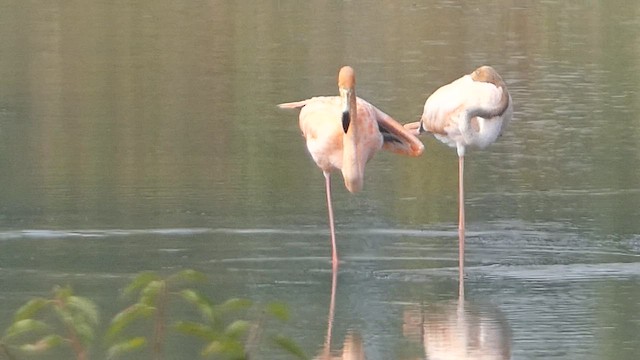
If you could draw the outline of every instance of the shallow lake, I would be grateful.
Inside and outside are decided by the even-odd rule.
[[[128,305],[118,294],[141,270],[169,274],[185,269],[201,270],[209,279],[201,288],[216,301],[243,296],[258,303],[285,302],[291,312],[289,321],[269,326],[298,343],[310,358],[330,351],[336,358],[401,359],[638,359],[640,344],[640,3],[533,1],[330,2],[265,1],[247,4],[224,1],[171,1],[137,2],[92,0],[79,3],[4,1],[0,8],[0,332],[8,326],[16,309],[34,296],[48,296],[55,285],[67,285],[100,305],[103,328],[114,314]],[[277,109],[277,103],[336,93],[336,73],[346,63],[358,73],[358,94],[404,123],[418,120],[427,97],[439,87],[485,63],[494,66],[506,80],[515,104],[514,120],[499,141],[484,151],[469,151],[466,162],[467,229],[465,299],[458,299],[457,258],[457,159],[454,150],[425,135],[426,150],[420,158],[407,158],[382,151],[368,164],[363,192],[348,194],[338,174],[333,177],[338,249],[342,260],[336,278],[332,273],[323,176],[308,155],[297,124],[297,112]],[[167,358],[198,359],[200,346],[176,336],[168,342]],[[266,346],[255,354],[256,358],[289,359],[282,351]],[[91,347],[92,358],[103,358],[102,344]]]

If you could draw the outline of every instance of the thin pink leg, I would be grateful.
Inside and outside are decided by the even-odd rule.
[[[327,203],[329,218],[331,238],[332,248],[332,262],[333,270],[336,271],[338,264],[338,259],[336,243],[335,236],[334,219],[332,206],[331,195],[331,191],[330,172],[323,172],[325,177],[326,192],[327,198]]]
[[[464,182],[464,156],[459,156],[459,225],[458,229],[459,241],[459,296],[463,298],[464,296],[464,256],[465,234],[465,225]]]

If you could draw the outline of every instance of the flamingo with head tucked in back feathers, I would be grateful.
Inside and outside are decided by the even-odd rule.
[[[346,65],[339,70],[338,80],[339,96],[316,97],[296,102],[279,104],[279,108],[301,108],[299,116],[299,125],[306,142],[308,150],[318,167],[324,172],[332,248],[332,268],[337,269],[338,262],[331,195],[330,173],[335,170],[341,170],[346,188],[353,193],[360,191],[363,186],[365,165],[381,148],[409,156],[418,156],[423,152],[424,146],[419,140],[394,119],[366,101],[356,96],[354,69]]]
[[[416,135],[425,132],[430,132],[439,140],[448,145],[457,149],[459,164],[459,224],[458,228],[459,238],[459,279],[462,284],[464,277],[464,253],[465,231],[464,200],[464,159],[466,148],[471,147],[484,148],[493,143],[503,131],[507,123],[511,120],[513,112],[512,100],[505,83],[499,74],[491,66],[481,66],[473,72],[437,89],[426,101],[423,114],[420,121],[406,124],[406,128]]]

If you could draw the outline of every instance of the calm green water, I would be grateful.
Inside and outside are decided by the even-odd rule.
[[[190,267],[206,273],[210,280],[204,290],[217,300],[243,295],[262,303],[280,299],[290,305],[292,320],[278,329],[298,342],[310,356],[329,348],[338,356],[344,347],[361,347],[367,359],[479,358],[548,359],[636,359],[640,349],[640,14],[640,2],[488,1],[383,2],[264,1],[247,4],[222,1],[96,1],[3,1],[0,8],[0,329],[6,328],[14,311],[30,297],[44,295],[56,284],[66,284],[100,304],[104,321],[126,305],[116,294],[137,273],[146,269],[167,273]],[[424,155],[416,160],[382,152],[368,164],[364,192],[351,196],[334,176],[338,245],[342,259],[334,295],[334,317],[330,316],[332,277],[322,174],[311,161],[298,130],[296,113],[276,109],[276,103],[336,93],[336,70],[346,63],[358,70],[358,93],[402,122],[416,121],[430,92],[482,64],[492,64],[505,78],[515,102],[514,121],[499,142],[483,152],[471,152],[467,158],[467,260],[466,303],[457,302],[456,152],[428,137]],[[170,344],[169,358],[196,359],[200,348],[175,337]],[[281,353],[265,348],[262,359],[282,359]],[[103,354],[97,345],[94,358]]]

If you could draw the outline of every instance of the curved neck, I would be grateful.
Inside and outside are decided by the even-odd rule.
[[[342,171],[346,187],[352,193],[361,190],[363,183],[364,163],[361,152],[358,145],[358,135],[359,125],[358,120],[357,99],[354,88],[344,91],[343,102],[343,127],[345,131],[343,138],[343,156]],[[345,122],[349,123],[345,127]]]
[[[493,85],[497,88],[501,90],[501,97],[499,102],[495,106],[489,107],[473,109],[470,117],[477,116],[487,119],[503,115],[509,106],[510,100],[510,96],[505,83],[496,71],[489,67],[481,67],[472,73],[471,77],[473,81],[485,82]]]
[[[498,88],[502,90],[502,94],[499,102],[495,106],[489,107],[480,107],[473,109],[469,112],[469,118],[472,118],[476,116],[488,119],[499,116],[502,116],[508,108],[510,100],[510,96],[505,86],[498,86]]]

